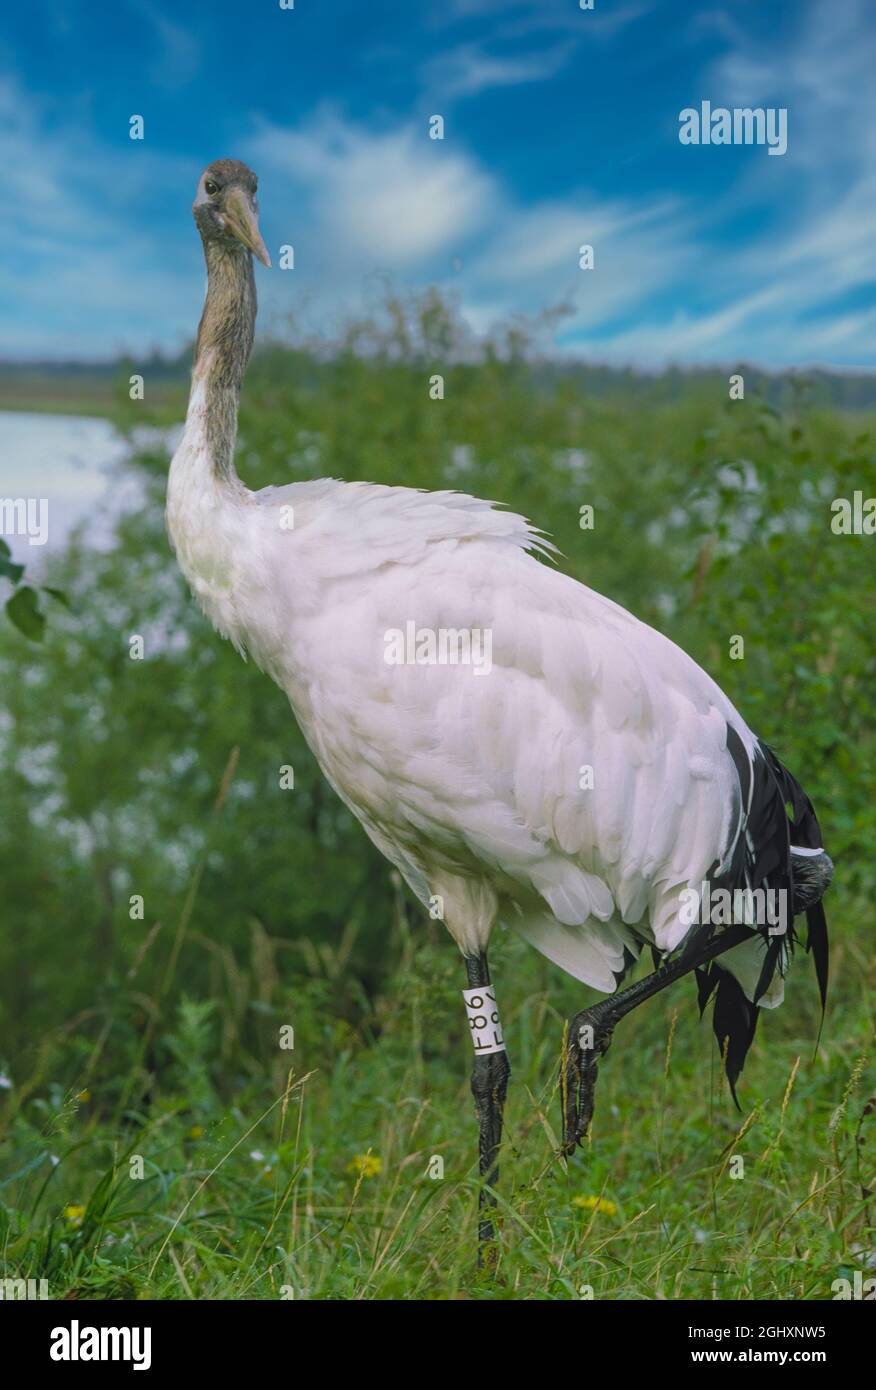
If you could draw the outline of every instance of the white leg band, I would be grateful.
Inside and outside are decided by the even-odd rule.
[[[506,1051],[493,986],[471,988],[462,991],[468,1019],[472,1034],[473,1045],[476,1055]]]

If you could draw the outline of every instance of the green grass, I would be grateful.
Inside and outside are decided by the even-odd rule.
[[[698,1023],[693,989],[684,982],[624,1022],[602,1067],[591,1143],[567,1164],[556,1157],[558,1113],[555,1074],[564,1018],[587,996],[515,939],[503,937],[493,955],[512,1063],[500,1196],[501,1262],[494,1284],[476,1273],[476,1128],[466,1080],[470,1062],[461,1009],[461,959],[436,924],[409,920],[401,908],[392,926],[399,969],[354,1029],[343,1017],[344,953],[324,949],[290,990],[279,983],[276,942],[256,931],[249,960],[237,960],[219,939],[190,939],[183,949],[209,952],[216,964],[217,993],[209,1002],[183,999],[164,1017],[160,989],[144,1010],[135,974],[91,1022],[76,1020],[42,1044],[31,1081],[7,1094],[6,1174],[1,1188],[3,1277],[47,1278],[53,1298],[565,1298],[827,1299],[832,1280],[857,1268],[872,1245],[866,1139],[876,1099],[860,1053],[871,1028],[859,956],[839,948],[829,1017],[816,1059],[817,995],[807,959],[797,955],[787,1005],[764,1019],[741,1088],[743,1114],[732,1109],[707,1022]],[[77,1044],[82,1058],[77,1081],[65,1091],[50,1080],[53,1063]],[[264,1048],[241,1054],[237,1029],[255,1011]],[[148,1060],[116,1076],[108,1065],[115,1051]],[[279,1028],[293,1024],[294,1050],[280,1049]],[[444,1178],[428,1176],[436,1156],[443,1161]]]
[[[98,416],[119,419],[128,410],[127,393],[127,378],[122,378],[119,374],[70,378],[45,376],[35,370],[31,376],[23,372],[5,377],[0,373],[0,410],[83,416]],[[150,383],[149,410],[150,420],[173,423],[185,410],[185,388],[171,380]]]

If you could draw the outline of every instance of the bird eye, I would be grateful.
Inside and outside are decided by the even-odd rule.
[[[205,181],[205,190],[209,197],[216,194],[219,190],[218,184],[209,179]]]

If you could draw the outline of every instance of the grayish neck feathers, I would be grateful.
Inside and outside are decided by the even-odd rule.
[[[208,276],[207,294],[197,336],[193,380],[204,384],[207,445],[215,474],[223,480],[235,477],[233,462],[241,384],[253,344],[257,302],[251,253],[243,248],[205,240],[204,247]]]

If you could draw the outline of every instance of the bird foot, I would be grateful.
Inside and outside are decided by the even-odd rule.
[[[579,1013],[572,1022],[565,1043],[560,1079],[563,1108],[563,1136],[562,1153],[570,1157],[587,1136],[594,1111],[595,1091],[599,1059],[608,1049],[614,1029],[599,1016],[598,1007]]]

